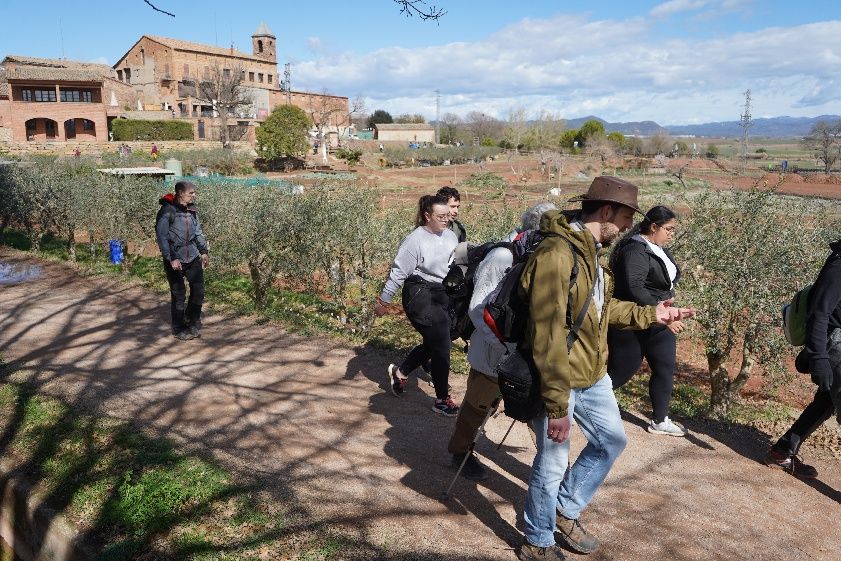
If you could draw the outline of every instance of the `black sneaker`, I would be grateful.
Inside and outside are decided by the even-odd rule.
[[[487,470],[481,463],[472,452],[468,457],[460,473],[465,478],[472,481],[481,481],[487,478]],[[458,453],[452,455],[452,465],[457,468],[461,465],[465,458],[466,453]]]
[[[458,415],[459,410],[459,406],[455,404],[455,403],[449,395],[446,399],[441,400],[435,399],[432,409],[435,412],[450,417]]]
[[[175,334],[174,337],[182,341],[186,341],[194,339],[195,337],[189,329],[183,329]]]
[[[399,397],[405,392],[405,385],[408,379],[399,377],[399,367],[394,364],[390,364],[387,369],[389,380],[389,384],[392,394]]]
[[[768,466],[781,469],[796,477],[804,479],[813,479],[818,476],[818,472],[816,468],[803,462],[799,455],[795,454],[791,454],[785,451],[777,451],[772,448],[765,457],[764,462]]]
[[[599,545],[599,541],[585,530],[578,519],[569,519],[557,513],[556,525],[559,532],[560,541],[570,549],[579,554],[587,554],[591,553],[597,549]]]
[[[516,555],[520,561],[564,561],[565,557],[563,552],[555,545],[548,547],[540,547],[533,545],[524,539],[522,546]]]

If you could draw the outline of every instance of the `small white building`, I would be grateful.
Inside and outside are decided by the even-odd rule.
[[[381,141],[424,142],[435,143],[435,130],[431,125],[423,123],[407,123],[405,124],[379,124],[375,125],[375,139]]]

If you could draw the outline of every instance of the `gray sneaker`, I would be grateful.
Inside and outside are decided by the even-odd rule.
[[[674,422],[666,416],[662,422],[656,423],[652,419],[647,427],[647,431],[653,434],[665,435],[677,437],[685,437],[687,432],[685,428],[679,424]]]
[[[599,540],[585,530],[578,519],[569,519],[557,512],[556,526],[558,530],[561,543],[578,554],[589,554],[596,550],[599,546]]]
[[[182,341],[186,341],[194,339],[195,337],[189,329],[184,329],[174,334],[175,338]]]
[[[524,539],[523,543],[517,554],[519,561],[564,561],[565,557],[563,553],[557,545],[546,547],[540,547],[533,545]]]

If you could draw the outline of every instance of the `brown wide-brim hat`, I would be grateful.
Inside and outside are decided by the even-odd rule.
[[[611,176],[601,176],[594,179],[586,193],[577,197],[570,199],[569,202],[586,201],[600,201],[620,204],[628,207],[641,214],[644,214],[638,206],[638,187],[630,182]]]

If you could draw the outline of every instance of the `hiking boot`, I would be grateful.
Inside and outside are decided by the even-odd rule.
[[[387,369],[389,380],[389,384],[392,394],[399,397],[405,392],[405,385],[408,379],[400,377],[399,372],[399,367],[394,364],[390,364]]]
[[[174,337],[179,340],[186,341],[194,339],[195,337],[189,329],[184,329],[175,333]]]
[[[795,454],[791,454],[786,451],[777,451],[772,448],[765,457],[764,462],[768,466],[781,469],[791,474],[796,477],[804,479],[812,479],[818,477],[818,472],[816,468],[803,462],[799,455]]]
[[[200,331],[200,327],[196,324],[191,324],[189,327],[189,331],[193,338],[198,338],[201,336]]]
[[[587,554],[591,553],[597,549],[599,545],[599,541],[585,530],[578,519],[569,519],[558,513],[556,523],[562,543],[575,552],[582,554]]]
[[[546,547],[540,547],[533,545],[524,539],[522,546],[516,555],[520,561],[564,561],[565,557],[563,553],[557,545]]]
[[[685,437],[687,432],[685,428],[681,425],[672,421],[667,415],[662,422],[657,423],[652,419],[647,427],[647,431],[653,434],[673,436],[676,437]]]
[[[487,470],[475,456],[472,452],[468,457],[461,471],[461,476],[472,481],[481,481],[487,478]],[[452,463],[454,467],[458,468],[464,460],[466,453],[458,453],[452,455]]]
[[[432,409],[435,412],[449,417],[456,416],[459,411],[459,405],[458,407],[449,395],[446,399],[441,400],[435,399]]]

